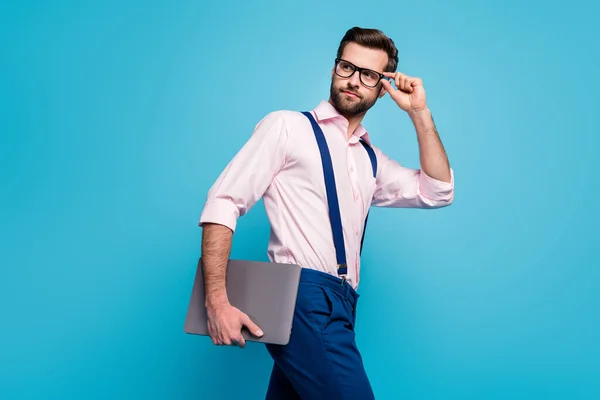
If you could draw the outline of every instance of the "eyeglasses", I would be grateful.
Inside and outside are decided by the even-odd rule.
[[[336,57],[335,62],[336,64],[335,73],[339,76],[343,78],[350,78],[357,70],[359,73],[359,77],[362,84],[366,86],[371,88],[376,87],[380,80],[386,76],[378,72],[372,70],[359,67],[345,60]]]

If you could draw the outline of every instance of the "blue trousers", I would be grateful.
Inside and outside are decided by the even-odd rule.
[[[355,342],[355,334],[354,329],[358,294],[350,285],[341,283],[340,278],[314,270],[302,269],[295,314],[289,343],[285,346],[266,344],[267,349],[274,361],[266,396],[266,400],[321,399],[333,400],[342,399],[356,399],[365,400],[374,399],[374,395]]]

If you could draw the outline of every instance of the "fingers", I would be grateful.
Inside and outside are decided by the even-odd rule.
[[[263,336],[263,333],[261,329],[245,314],[243,314],[242,317],[242,322],[254,336],[261,337]]]
[[[221,345],[226,345],[227,339],[227,335],[223,334],[223,332],[222,331],[217,329],[217,327],[209,325],[209,335],[214,345],[223,346]]]
[[[382,79],[381,81],[382,85],[386,92],[387,92],[390,94],[397,90],[392,86],[392,84],[386,79]]]
[[[394,80],[394,83],[398,89],[406,93],[412,93],[415,87],[422,84],[420,79],[418,78],[411,77],[400,72],[393,73],[389,72],[384,72],[383,75]],[[387,88],[387,86],[382,79],[383,86]]]
[[[400,73],[396,73],[395,78],[394,77],[395,84],[398,88],[400,90],[407,93],[411,93],[412,91],[412,87],[410,81],[411,78],[407,76]]]
[[[241,332],[241,327],[239,331],[237,331],[234,329],[227,329],[227,330],[213,333],[209,334],[214,345],[223,346],[238,346],[242,348],[246,347],[246,342]]]
[[[209,335],[214,345],[223,346],[227,346],[236,345],[244,348],[246,344],[241,332],[242,326],[241,319],[236,316],[233,318],[228,319],[230,320],[222,319],[215,321],[208,320]]]
[[[233,335],[232,334],[231,345],[236,345],[241,348],[243,348],[246,346],[246,342],[241,332],[241,329],[237,334]]]
[[[221,346],[223,345],[228,346],[234,345],[243,348],[246,346],[246,341],[243,336],[242,329],[245,325],[253,336],[262,337],[264,333],[262,331],[247,315],[236,309],[234,312],[230,313],[224,318],[222,317],[217,320],[213,321],[209,319],[209,335],[213,343],[213,344]]]

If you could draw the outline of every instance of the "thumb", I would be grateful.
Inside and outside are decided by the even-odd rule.
[[[262,337],[264,333],[262,331],[246,314],[242,314],[242,322],[249,330],[252,334],[258,337]]]
[[[387,79],[382,79],[381,82],[385,90],[391,95],[396,90],[392,85]]]

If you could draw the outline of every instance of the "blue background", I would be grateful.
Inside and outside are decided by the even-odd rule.
[[[600,399],[598,208],[598,42],[597,7],[576,0],[568,2],[445,2],[440,0],[412,2],[304,1],[299,4],[228,2],[13,1],[0,4],[0,161],[1,165],[0,399],[261,399],[265,394],[271,363],[263,346],[252,343],[245,349],[215,347],[205,338],[183,334],[183,324],[200,245],[201,229],[196,226],[208,188],[265,114],[276,109],[308,110],[328,96],[330,72],[340,38],[353,25],[380,28],[394,39],[400,51],[400,70],[423,79],[435,118],[456,175],[456,198],[453,206],[437,211],[373,209],[366,238],[357,338],[378,399]],[[418,167],[418,145],[408,118],[386,96],[364,119],[375,143],[404,165]],[[269,226],[261,203],[239,222],[232,257],[265,260]]]

